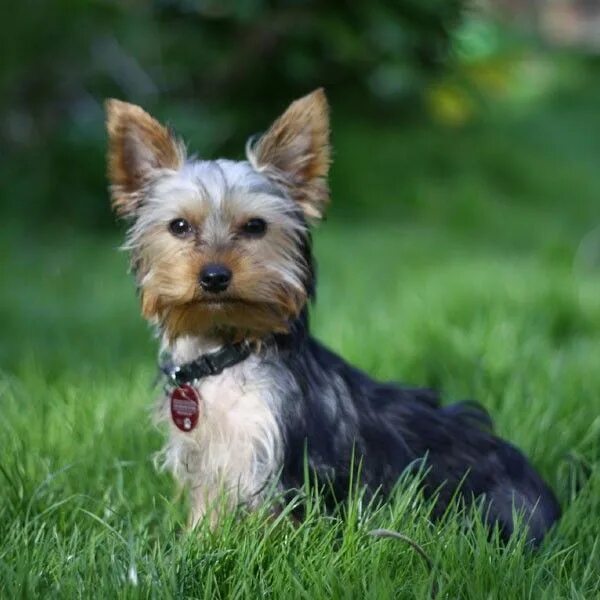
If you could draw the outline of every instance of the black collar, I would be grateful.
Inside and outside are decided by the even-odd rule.
[[[170,361],[160,366],[161,369],[175,385],[180,385],[194,381],[212,375],[216,375],[222,372],[227,368],[239,363],[246,359],[250,354],[250,346],[246,343],[240,343],[236,344],[229,344],[214,352],[203,355],[191,362],[180,365],[173,365]]]

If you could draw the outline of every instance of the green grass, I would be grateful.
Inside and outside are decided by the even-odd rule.
[[[518,538],[505,547],[489,541],[473,515],[452,513],[445,522],[431,526],[410,485],[402,488],[394,502],[376,511],[353,502],[345,519],[328,518],[316,505],[301,526],[262,514],[227,520],[217,532],[183,533],[185,506],[168,475],[155,472],[151,459],[164,437],[150,424],[149,411],[154,398],[155,344],[140,317],[132,284],[126,276],[126,258],[116,251],[119,240],[68,230],[53,234],[41,225],[7,231],[0,238],[0,328],[2,332],[0,398],[0,597],[224,597],[372,598],[425,597],[433,588],[446,598],[594,598],[600,575],[600,286],[596,237],[583,238],[596,224],[600,182],[584,130],[599,120],[582,110],[579,122],[568,104],[546,107],[546,118],[476,127],[453,133],[416,125],[394,131],[360,123],[338,130],[338,165],[334,177],[334,199],[340,206],[347,194],[358,209],[351,219],[339,207],[315,238],[321,279],[312,325],[319,338],[377,377],[436,386],[447,401],[475,397],[492,411],[498,431],[525,450],[558,494],[565,515],[538,553],[525,552]],[[371,538],[367,533],[377,526],[400,531],[420,544],[435,566],[431,574],[414,550],[401,541]],[[560,132],[556,123],[571,119],[574,125]]]

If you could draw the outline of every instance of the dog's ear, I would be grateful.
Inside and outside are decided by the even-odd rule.
[[[307,216],[320,219],[329,200],[329,193],[327,178],[330,162],[329,127],[329,113],[327,100],[324,91],[320,88],[292,103],[257,142],[248,146],[247,151],[248,158],[253,167],[285,187],[292,197],[298,201]]]
[[[170,131],[138,106],[117,100],[111,99],[106,101],[106,122],[108,134],[108,175],[111,187],[112,206],[119,216],[133,216],[142,199],[141,193],[145,184],[163,170],[178,170],[186,159],[183,145],[172,135]]]

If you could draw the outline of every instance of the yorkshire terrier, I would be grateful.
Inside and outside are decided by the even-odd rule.
[[[442,407],[435,392],[375,381],[323,346],[310,335],[307,307],[315,292],[315,272],[311,244],[311,225],[321,218],[329,201],[327,178],[330,161],[328,103],[321,88],[291,104],[262,136],[247,143],[245,161],[188,159],[184,146],[170,131],[137,106],[116,100],[107,101],[108,167],[112,204],[116,213],[130,222],[126,243],[140,296],[142,315],[156,327],[161,340],[161,367],[169,384],[159,404],[160,419],[168,424],[170,438],[163,452],[164,463],[190,492],[192,526],[205,517],[215,524],[214,504],[224,496],[227,505],[253,508],[266,501],[269,488],[285,492],[302,489],[307,469],[337,503],[349,496],[354,464],[359,466],[360,487],[368,494],[389,494],[404,472],[424,463],[423,491],[434,498],[435,513],[441,515],[454,496],[483,503],[485,520],[507,539],[513,531],[517,513],[526,525],[527,539],[536,545],[561,514],[555,496],[518,449],[493,435],[486,412],[470,402]]]

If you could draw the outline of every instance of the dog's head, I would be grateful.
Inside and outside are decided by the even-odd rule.
[[[108,167],[113,207],[117,213],[131,221],[126,247],[132,252],[132,263],[140,289],[144,316],[162,327],[169,337],[224,331],[236,337],[257,336],[286,330],[305,305],[311,284],[311,260],[308,241],[308,222],[321,217],[329,198],[326,178],[330,162],[328,109],[324,91],[318,90],[291,104],[262,137],[247,147],[247,161],[187,159],[184,146],[170,131],[137,106],[114,100],[107,101],[107,125],[109,138]]]

